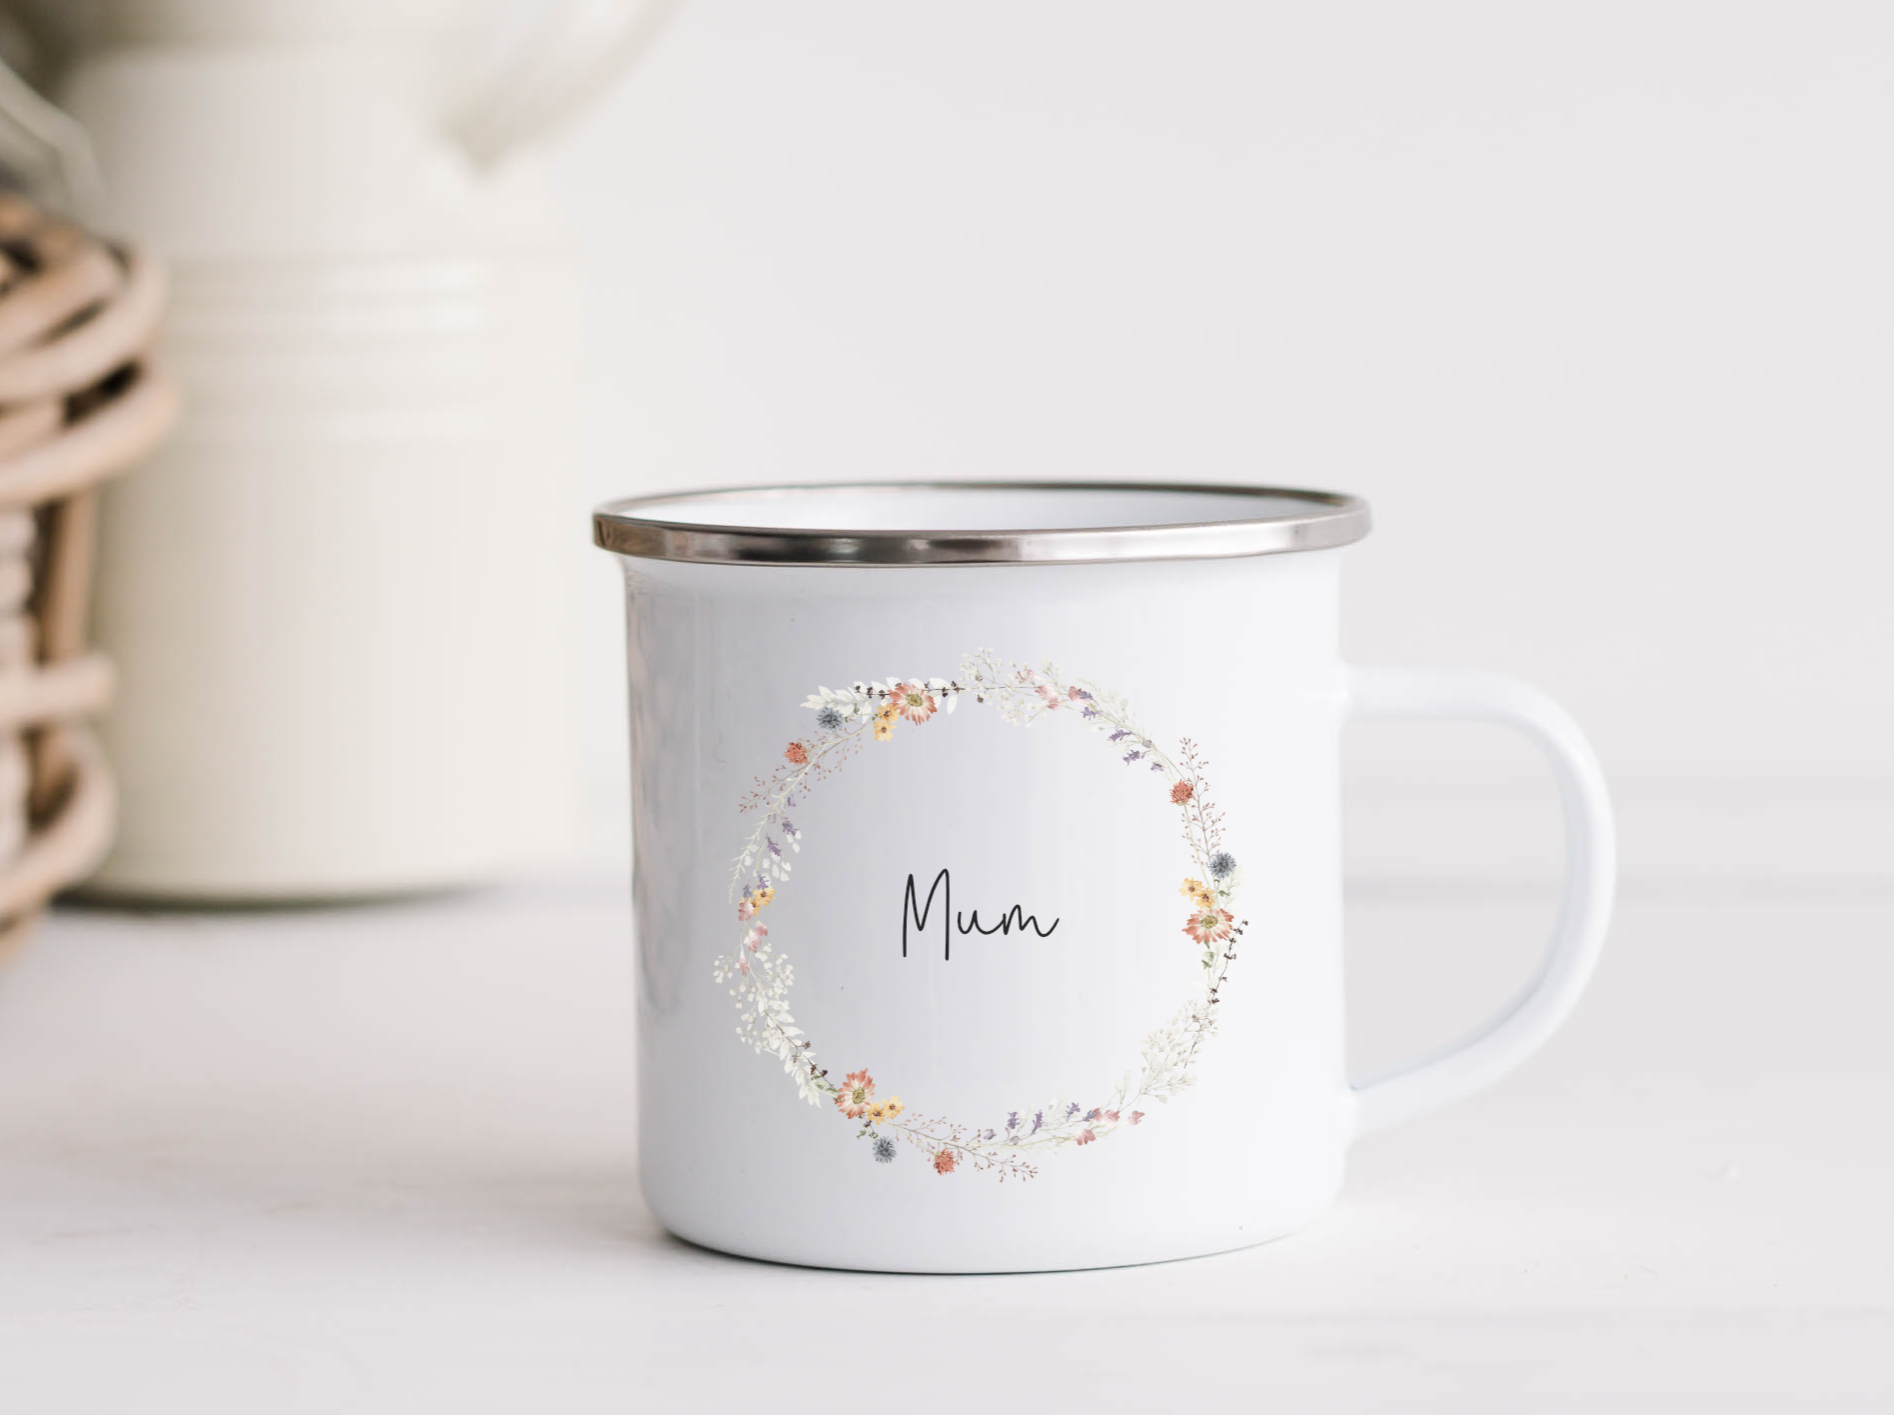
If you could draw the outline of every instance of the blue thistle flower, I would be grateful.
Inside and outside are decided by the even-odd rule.
[[[885,1135],[876,1135],[873,1140],[872,1145],[874,1158],[877,1163],[887,1164],[892,1162],[896,1155],[897,1151],[895,1142],[889,1137]]]
[[[1213,878],[1220,879],[1228,878],[1235,871],[1237,864],[1235,857],[1227,852],[1219,852],[1210,859],[1208,867]]]
[[[816,724],[820,729],[827,731],[839,730],[843,724],[844,720],[840,711],[833,706],[825,706],[817,711]]]

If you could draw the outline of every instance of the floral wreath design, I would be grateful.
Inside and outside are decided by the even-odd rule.
[[[1248,920],[1238,922],[1231,909],[1243,881],[1235,859],[1222,845],[1222,815],[1211,805],[1204,760],[1188,738],[1173,759],[1140,728],[1124,698],[1086,680],[1071,682],[1049,661],[1039,669],[998,660],[991,649],[964,656],[958,678],[899,678],[820,689],[802,704],[816,713],[813,731],[789,742],[773,775],[758,780],[739,808],[762,815],[735,861],[729,891],[744,931],[736,948],[715,961],[715,981],[728,984],[742,1017],[738,1037],[782,1062],[801,1098],[816,1106],[828,1102],[859,1129],[877,1163],[893,1162],[900,1140],[920,1150],[943,1177],[965,1167],[1023,1181],[1037,1176],[1036,1159],[1048,1151],[1091,1145],[1145,1119],[1139,1104],[1164,1103],[1194,1082],[1193,1064],[1217,1027],[1216,1005]],[[1179,888],[1190,912],[1181,931],[1201,952],[1202,988],[1142,1045],[1139,1060],[1100,1105],[1086,1105],[1063,1096],[1051,1103],[1009,1112],[1002,1126],[969,1126],[942,1116],[912,1115],[898,1096],[878,1097],[876,1081],[865,1067],[834,1081],[790,1013],[787,996],[795,976],[787,955],[774,949],[760,916],[789,877],[803,838],[789,814],[809,791],[859,752],[867,741],[887,743],[901,723],[920,727],[942,713],[950,715],[967,694],[1019,727],[1060,714],[1083,721],[1105,736],[1124,765],[1162,775],[1168,802],[1179,810],[1194,872]]]

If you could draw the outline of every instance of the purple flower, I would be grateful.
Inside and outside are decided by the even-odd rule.
[[[793,836],[799,834],[796,827],[785,817],[782,822],[784,830],[788,835]]]
[[[1142,751],[1133,750],[1123,758],[1124,764],[1130,764],[1138,760],[1143,758],[1144,754]]]
[[[1019,1124],[1019,1117],[1017,1112],[1010,1112],[1007,1119],[1006,1126],[1006,1130],[1010,1132],[1017,1129]]]
[[[771,838],[766,837],[766,843],[772,855],[780,858],[782,854],[780,846]]]
[[[1082,710],[1081,716],[1088,719],[1098,716],[1097,708],[1089,705]]]
[[[1079,1111],[1080,1107],[1077,1103],[1072,1103],[1068,1105],[1064,1118],[1068,1119]]]
[[[1027,1133],[1031,1134],[1036,1133],[1039,1128],[1042,1128],[1044,1114],[1042,1110],[1034,1113],[1032,1129]]]
[[[1074,692],[1076,697],[1083,700],[1090,701],[1094,700],[1094,696],[1090,692],[1083,689],[1075,689]]]
[[[1088,1123],[1098,1119],[1101,1113],[1098,1109],[1094,1108],[1086,1113],[1084,1118]]]
[[[1130,735],[1128,731],[1124,729],[1120,729],[1109,734],[1107,741],[1115,742],[1119,741]]]
[[[1163,772],[1163,767],[1161,763],[1154,760],[1151,764],[1151,770],[1155,772]]]
[[[982,1141],[990,1141],[995,1138],[996,1132],[990,1128],[985,1131],[981,1137]]]

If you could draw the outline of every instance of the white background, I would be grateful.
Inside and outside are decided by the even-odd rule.
[[[638,72],[553,153],[555,178],[583,251],[587,350],[585,500],[691,484],[899,476],[1156,477],[1262,480],[1355,490],[1372,498],[1380,524],[1350,563],[1345,647],[1352,658],[1504,666],[1551,689],[1591,730],[1622,804],[1630,879],[1880,877],[1894,846],[1894,673],[1890,671],[1888,518],[1894,510],[1894,12],[1880,5],[1281,6],[974,0],[925,7],[874,0],[692,0]],[[1526,749],[1477,731],[1377,728],[1357,734],[1351,792],[1357,870],[1543,872],[1554,858],[1548,789]],[[588,566],[585,737],[594,797],[610,813],[623,803],[616,579],[602,554]]]

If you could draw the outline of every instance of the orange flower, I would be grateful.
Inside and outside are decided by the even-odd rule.
[[[929,719],[937,709],[936,700],[926,686],[918,683],[896,682],[892,687],[887,703],[900,715],[913,723],[919,724]]]
[[[1194,788],[1191,782],[1180,780],[1171,787],[1170,798],[1173,804],[1182,805],[1191,799],[1194,794]]]
[[[944,1147],[935,1153],[933,1160],[933,1167],[938,1174],[945,1175],[954,1172],[958,1163],[958,1156],[953,1150]]]
[[[805,763],[809,760],[807,751],[803,744],[798,741],[791,741],[784,754],[785,758],[792,763],[800,765]]]
[[[1211,891],[1200,881],[1194,878],[1187,878],[1180,887],[1180,894],[1200,909],[1208,909],[1214,905],[1214,897]]]
[[[1233,917],[1230,911],[1205,907],[1192,915],[1183,930],[1196,941],[1207,944],[1224,941],[1232,933]]]
[[[843,1086],[835,1094],[835,1105],[844,1115],[851,1119],[861,1118],[869,1109],[875,1089],[874,1081],[867,1071],[863,1069],[846,1075]]]

